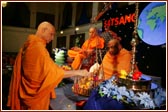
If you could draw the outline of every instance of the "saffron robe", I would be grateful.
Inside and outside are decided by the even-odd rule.
[[[101,49],[104,48],[104,40],[103,38],[99,36],[95,36],[94,38],[90,38],[85,41],[81,48],[82,49],[77,51],[75,50],[68,50],[68,56],[72,58],[74,58],[74,59],[71,65],[74,70],[79,69],[79,68],[81,64],[83,59],[87,58],[88,55],[83,52],[80,51],[93,51],[96,47]]]
[[[46,48],[46,42],[42,39],[39,37],[34,36],[36,35],[30,35],[24,45],[19,52],[16,58],[12,75],[11,80],[9,91],[7,106],[10,106],[12,110],[27,110],[31,109],[40,110],[45,110],[49,109],[50,98],[56,98],[56,95],[54,89],[59,83],[62,79],[64,75],[64,71],[56,65],[52,59],[51,59],[49,54]]]
[[[103,66],[104,73],[105,79],[106,80],[110,78],[111,78],[111,76],[115,74],[120,72],[121,70],[125,70],[128,74],[131,70],[131,61],[132,57],[131,53],[127,50],[123,48],[122,48],[119,53],[118,55],[114,56],[112,56],[108,51],[104,57],[102,62]],[[138,69],[136,65],[135,67],[135,71],[138,71]]]

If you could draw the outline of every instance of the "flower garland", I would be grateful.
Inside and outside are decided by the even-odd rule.
[[[157,89],[154,94],[154,98],[152,99],[148,93],[144,92],[136,92],[135,94],[135,92],[131,90],[126,88],[125,86],[121,86],[119,87],[116,83],[116,77],[114,76],[112,76],[112,78],[101,83],[98,88],[98,91],[101,97],[105,97],[105,96],[110,98],[115,99],[118,101],[120,101],[129,105],[133,106],[142,107],[140,108],[154,109],[156,107],[160,107],[163,102],[165,101],[166,97],[166,93],[160,88]]]

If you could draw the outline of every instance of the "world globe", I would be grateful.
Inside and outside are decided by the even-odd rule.
[[[164,2],[151,2],[153,3],[149,3],[142,11],[138,19],[138,24],[137,31],[140,38],[146,43],[150,45],[161,45],[165,43],[166,43],[166,3]]]

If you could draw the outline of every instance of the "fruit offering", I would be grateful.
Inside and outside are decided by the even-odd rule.
[[[66,65],[62,65],[62,67],[61,65],[62,69],[67,70],[67,71],[72,69],[70,66]]]
[[[72,87],[72,91],[77,94],[85,96],[89,96],[91,92],[92,89],[96,87],[104,80],[104,76],[102,70],[102,69],[98,63],[96,63],[91,67],[89,72],[93,73],[92,74],[88,76],[82,77],[75,77],[74,81],[74,85]]]
[[[85,96],[89,96],[92,87],[94,82],[93,81],[93,77],[89,76],[91,77],[82,77],[79,79],[80,80],[75,83],[74,84],[72,87],[72,91],[77,94],[79,94]]]

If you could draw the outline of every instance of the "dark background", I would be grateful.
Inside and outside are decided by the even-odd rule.
[[[162,82],[161,86],[166,87],[166,44],[162,45],[155,46],[149,45],[145,43],[138,37],[139,43],[136,48],[137,49],[136,56],[136,60],[139,70],[144,74],[154,76],[161,77]],[[121,42],[124,48],[128,49],[126,50],[131,50],[132,48],[131,44],[130,43],[132,39],[132,34],[134,30],[134,23],[132,22],[130,23],[126,23],[125,25],[111,26],[110,29],[111,30],[115,32],[122,38]],[[117,8],[117,6],[117,4],[113,4],[111,9],[106,12],[100,19],[104,20],[103,21],[108,19],[110,18],[121,17],[121,15],[126,15],[131,14],[135,12],[135,4],[126,6],[127,7]],[[149,3],[150,2],[142,2],[140,3],[139,4],[139,15],[140,15],[142,11]],[[115,7],[116,7],[116,8],[112,8]],[[117,13],[116,11],[117,10]]]

